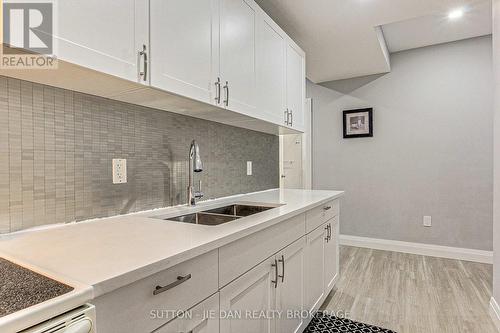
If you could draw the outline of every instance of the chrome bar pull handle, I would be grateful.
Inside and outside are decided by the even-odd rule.
[[[284,254],[283,256],[282,254],[281,259],[277,260],[282,264],[282,274],[277,276],[281,278],[281,282],[283,283],[284,282],[285,270],[285,263]]]
[[[216,91],[216,95],[215,100],[217,104],[220,104],[221,100],[221,84],[220,77],[218,77],[216,83],[215,81]]]
[[[226,82],[223,88],[224,88],[225,95],[224,104],[227,108],[229,104],[229,90],[228,81],[226,81]]]
[[[153,292],[153,295],[157,295],[169,290],[191,279],[191,274],[189,274],[185,276],[178,276],[176,281],[169,284],[163,287],[158,285]]]
[[[227,80],[223,88],[224,90],[224,100],[223,102],[224,106],[228,107],[229,103],[229,89],[228,82]]]
[[[288,112],[288,107],[284,112],[284,124],[287,125],[288,125],[288,117],[289,119],[288,115],[289,114]]]
[[[278,262],[275,258],[273,265],[272,263],[272,266],[275,270],[275,280],[270,281],[274,284],[274,286],[276,289],[278,285],[278,276],[279,278],[278,271]]]
[[[326,235],[324,239],[328,244],[329,240],[329,227],[327,224],[324,229],[326,231]]]
[[[140,52],[139,50],[139,59],[143,59],[142,63],[143,67],[142,71],[140,68],[140,60],[139,61],[139,73],[140,79],[141,77],[143,81],[147,81],[148,67],[148,63],[147,48],[145,44],[143,44],[143,48]]]
[[[293,126],[293,110],[290,110],[290,124],[288,125]]]

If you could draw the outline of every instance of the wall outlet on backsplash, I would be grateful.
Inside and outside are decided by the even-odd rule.
[[[432,225],[432,217],[430,216],[424,216],[423,219],[423,226],[426,227],[431,227]]]
[[[247,175],[250,176],[253,174],[252,165],[252,161],[247,161]]]
[[[114,184],[118,184],[127,183],[127,168],[126,159],[113,159],[112,161],[113,183]]]

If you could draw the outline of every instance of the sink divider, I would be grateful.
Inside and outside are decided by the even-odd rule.
[[[199,214],[205,215],[218,216],[229,216],[238,218],[242,218],[245,216],[240,216],[233,214],[227,214],[215,213],[201,212],[196,213]]]

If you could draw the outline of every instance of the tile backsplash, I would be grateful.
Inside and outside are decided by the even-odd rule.
[[[205,171],[195,175],[195,182],[201,178],[206,199],[279,187],[279,138],[275,136],[98,97],[0,76],[0,234],[46,224],[61,223],[115,215],[185,203],[188,172],[188,149],[193,138],[199,142]],[[112,158],[127,158],[127,184],[112,184]],[[253,161],[253,176],[246,176],[246,161]]]

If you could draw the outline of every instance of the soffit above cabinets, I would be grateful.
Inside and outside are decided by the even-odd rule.
[[[389,52],[397,52],[422,47],[487,35],[491,34],[492,30],[492,9],[490,1],[485,1],[463,8],[464,12],[462,18],[453,19],[449,19],[447,15],[437,14],[429,15],[408,20],[383,25],[382,29]]]
[[[316,83],[382,73],[390,71],[390,65],[384,53],[384,46],[376,27],[388,27],[386,39],[394,50],[428,45],[486,34],[491,21],[487,8],[491,6],[491,0],[360,0],[342,1],[320,0],[309,1],[301,0],[255,0],[307,53],[307,78]],[[446,32],[444,25],[429,24],[447,19],[448,12],[458,8],[464,8],[466,12],[462,18],[452,23],[463,23],[463,28],[452,28]],[[392,26],[399,32],[392,31],[391,23],[409,21],[410,23]],[[421,29],[424,30],[419,34],[411,33]],[[427,27],[419,26],[427,23]],[[434,33],[442,29],[441,33]]]

